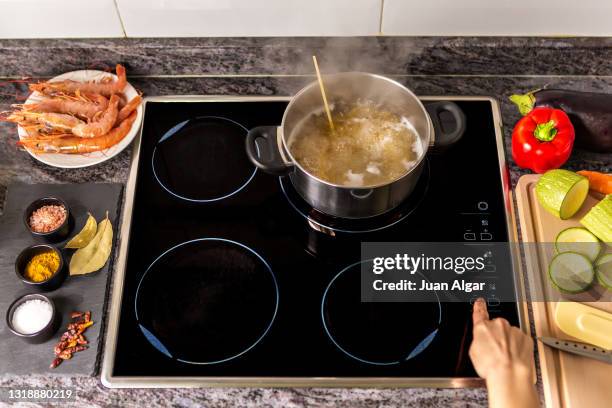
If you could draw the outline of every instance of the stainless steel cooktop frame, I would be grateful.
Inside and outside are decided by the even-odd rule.
[[[189,387],[379,387],[425,387],[448,388],[476,387],[483,386],[483,380],[478,378],[428,377],[419,378],[411,377],[402,378],[388,377],[209,377],[164,377],[152,376],[126,377],[112,375],[120,317],[120,313],[131,224],[131,218],[140,150],[142,127],[138,136],[134,141],[130,172],[126,187],[125,200],[119,234],[120,241],[115,272],[113,278],[112,293],[101,376],[101,380],[104,386],[112,388],[156,388]],[[500,167],[499,171],[502,182],[506,214],[506,221],[511,241],[518,242],[518,237],[511,188],[504,152],[502,121],[499,106],[495,99],[483,96],[419,96],[423,100],[437,100],[474,101],[479,100],[491,102],[492,106]],[[245,96],[156,96],[145,98],[144,103],[153,102],[218,102],[289,101],[291,97]],[[513,246],[512,257],[515,274],[515,285],[517,293],[517,308],[521,329],[529,331],[527,308],[520,255]]]

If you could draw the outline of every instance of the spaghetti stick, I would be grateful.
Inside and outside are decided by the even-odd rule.
[[[331,131],[335,131],[330,109],[328,103],[321,75],[319,69],[317,61],[316,56],[312,56],[320,88],[324,105],[328,120]]]

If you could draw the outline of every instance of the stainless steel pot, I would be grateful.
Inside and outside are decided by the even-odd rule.
[[[246,140],[247,153],[251,161],[259,168],[268,173],[279,175],[288,175],[293,185],[301,196],[311,205],[318,210],[329,215],[346,218],[362,218],[375,216],[395,208],[412,192],[422,172],[425,157],[430,146],[440,149],[451,145],[460,139],[465,129],[465,115],[455,103],[445,101],[430,103],[424,106],[414,93],[399,83],[383,76],[366,73],[352,72],[325,76],[324,82],[328,99],[331,103],[336,100],[348,101],[366,99],[382,104],[385,109],[407,118],[416,130],[423,153],[414,167],[399,178],[391,182],[362,188],[338,185],[322,180],[307,172],[293,157],[289,149],[289,137],[302,120],[322,108],[322,100],[318,82],[312,82],[295,95],[286,108],[280,127],[272,126],[257,127],[249,131]],[[444,112],[448,112],[455,122],[453,129],[448,131],[442,128],[440,116]]]

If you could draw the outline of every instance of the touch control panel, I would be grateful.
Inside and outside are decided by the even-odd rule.
[[[490,227],[490,220],[489,203],[486,201],[478,201],[471,207],[469,211],[463,212],[460,213],[463,223],[463,241],[494,241],[494,236],[491,228]]]

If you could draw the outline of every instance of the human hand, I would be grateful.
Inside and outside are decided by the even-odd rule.
[[[511,326],[506,319],[501,318],[489,319],[486,302],[480,297],[473,305],[473,340],[469,352],[470,357],[478,375],[484,379],[511,371],[531,377],[533,368],[533,343],[530,337],[524,334],[519,328]]]
[[[490,320],[485,300],[481,298],[474,303],[473,310],[473,339],[469,352],[474,367],[479,376],[486,380],[491,407],[507,407],[514,406],[535,407],[539,405],[538,399],[533,384],[535,378],[533,356],[533,343],[530,337],[524,334],[519,328],[511,326],[506,319],[498,318]]]

